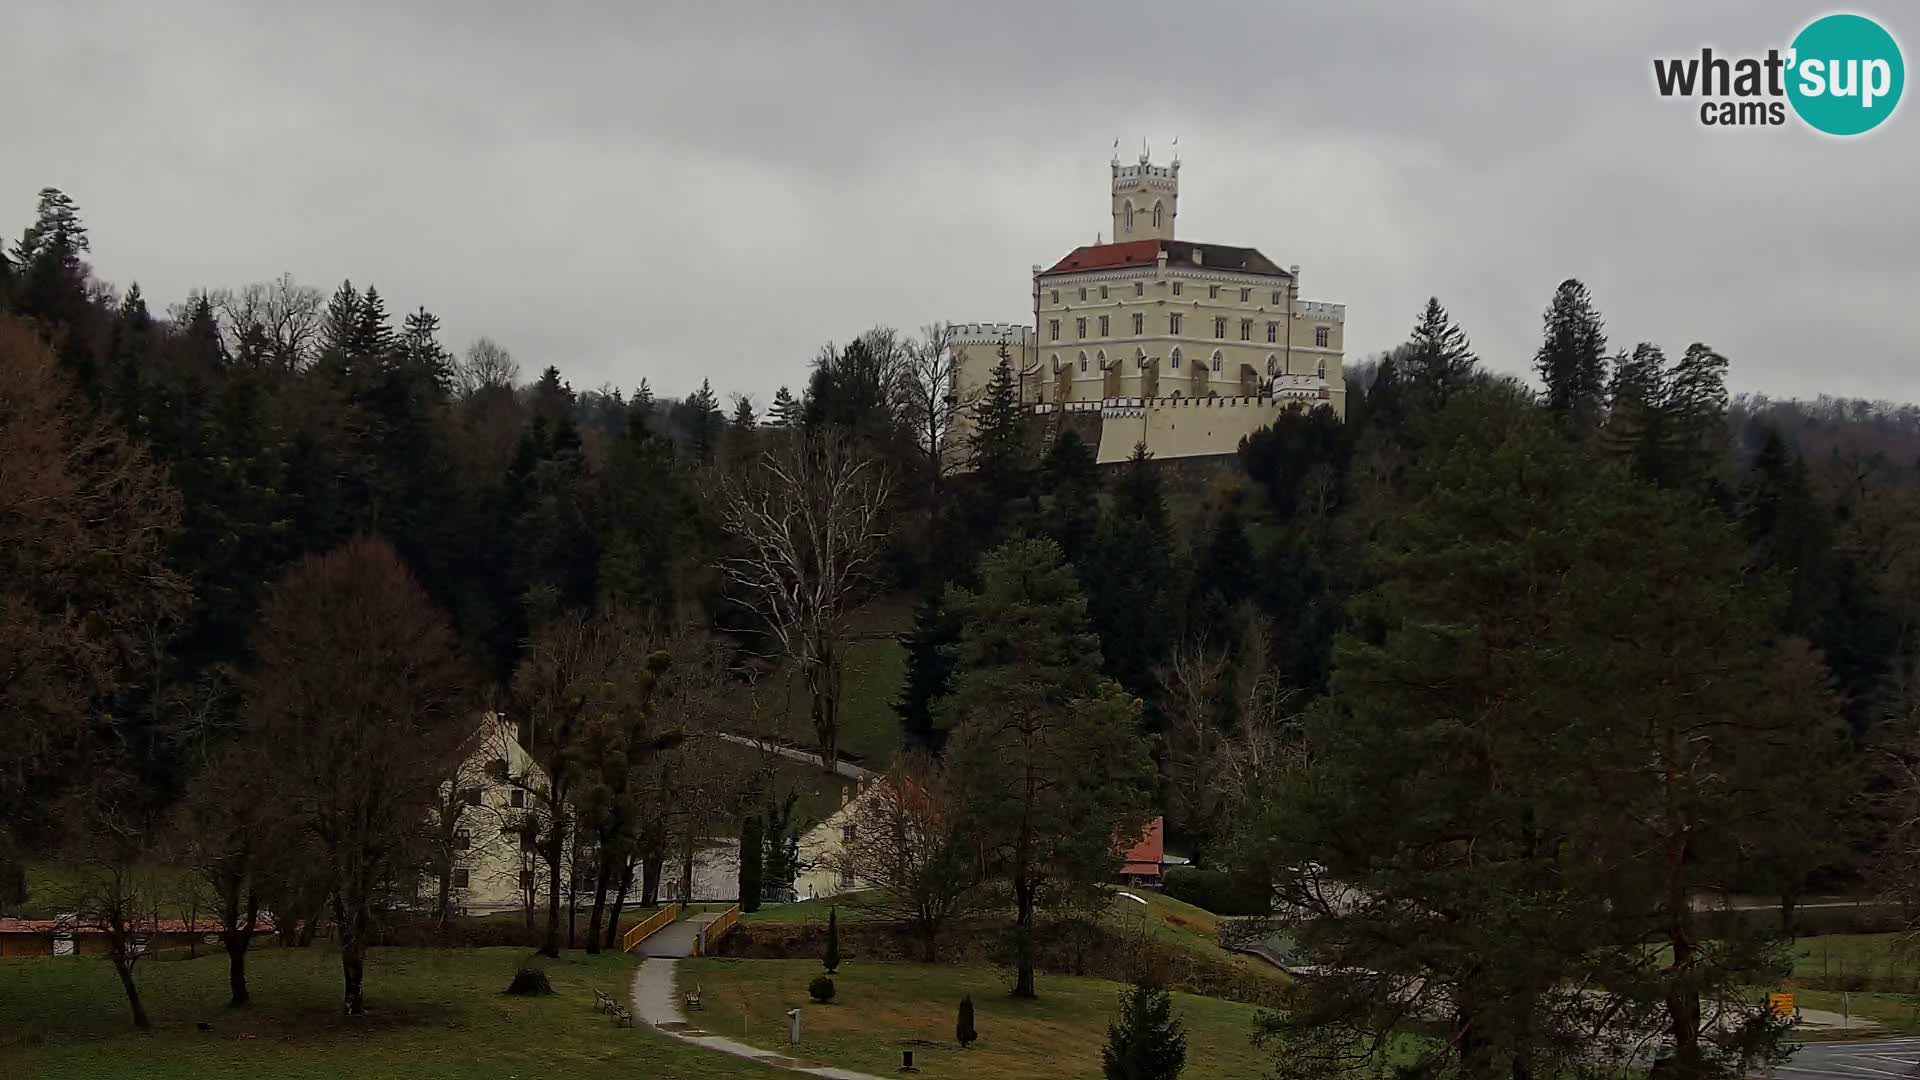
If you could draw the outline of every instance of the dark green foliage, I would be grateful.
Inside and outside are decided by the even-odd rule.
[[[1119,516],[1138,520],[1158,536],[1168,536],[1172,530],[1158,472],[1151,464],[1152,457],[1143,443],[1137,443],[1115,485],[1113,510]]]
[[[835,974],[840,963],[840,950],[836,908],[831,908],[822,962],[824,970],[829,974]]]
[[[782,385],[777,391],[768,414],[768,423],[775,428],[787,429],[799,422],[801,407],[786,386]]]
[[[1438,411],[1471,382],[1478,361],[1465,334],[1435,298],[1430,298],[1416,323],[1406,347],[1400,354],[1409,391],[1418,408],[1427,413]]]
[[[978,1040],[978,1034],[975,1025],[975,1009],[970,995],[964,995],[959,1004],[955,1032],[956,1042],[964,1049],[968,1048],[972,1043]]]
[[[761,820],[757,815],[749,814],[743,818],[739,842],[739,904],[744,914],[758,911],[764,897],[763,869],[764,845]]]
[[[1607,381],[1604,326],[1585,285],[1576,279],[1562,281],[1543,316],[1544,340],[1535,357],[1535,369],[1545,387],[1544,404],[1566,432],[1580,436],[1591,433],[1600,421]]]
[[[689,415],[688,426],[690,436],[689,449],[695,461],[700,464],[711,464],[717,451],[724,422],[717,399],[709,379],[703,379],[701,387],[684,403]]]
[[[933,707],[935,701],[947,693],[953,669],[952,648],[960,639],[962,625],[960,619],[946,606],[944,593],[924,598],[915,610],[914,623],[905,641],[907,670],[902,695],[893,705],[909,742],[936,752],[944,741],[945,733],[936,726]]]
[[[1238,644],[1215,629],[1227,626],[1234,607],[1256,594],[1255,556],[1237,503],[1226,507],[1216,515],[1197,555],[1188,603],[1187,626],[1196,631],[1205,631],[1222,644]]]
[[[902,345],[893,331],[876,327],[837,351],[830,346],[817,355],[800,412],[800,419],[808,428],[833,427],[880,452],[902,445],[901,418],[897,411],[896,392]]]
[[[1131,693],[1145,696],[1155,687],[1154,666],[1162,660],[1173,636],[1178,599],[1173,540],[1149,520],[1125,514],[1118,504],[1105,515],[1093,539],[1089,556],[1077,564],[1085,588],[1087,613],[1096,632],[1105,672]]]
[[[1047,497],[1046,505],[1040,516],[1041,529],[1059,545],[1069,560],[1077,563],[1086,556],[1099,519],[1099,500],[1102,484],[1093,449],[1074,431],[1068,430],[1056,437],[1041,464],[1039,490]]]
[[[835,994],[835,985],[832,979],[825,975],[817,975],[808,984],[808,992],[811,999],[817,1003],[824,1004],[831,1002]]]
[[[762,875],[763,887],[768,898],[782,903],[791,898],[794,882],[800,872],[798,849],[802,823],[797,817],[798,791],[788,791],[783,799],[768,795],[762,816],[764,851],[762,858]]]
[[[1185,866],[1167,868],[1162,887],[1166,895],[1219,915],[1234,916],[1269,915],[1272,909],[1272,888],[1251,875],[1237,875],[1228,871]]]
[[[1002,509],[1025,492],[1029,481],[1026,450],[1022,435],[1023,410],[1018,399],[1011,358],[1003,344],[999,360],[974,410],[970,450],[971,465],[988,505],[996,510]]]
[[[1187,1040],[1183,1023],[1172,1015],[1170,995],[1164,988],[1142,982],[1120,994],[1118,1014],[1108,1027],[1107,1041],[1102,1051],[1103,1075],[1109,1080],[1173,1080],[1180,1075],[1186,1063]]]
[[[1280,414],[1271,425],[1244,439],[1240,447],[1240,457],[1248,475],[1265,489],[1276,514],[1285,520],[1303,512],[1323,515],[1336,509],[1353,452],[1353,429],[1341,422],[1328,407],[1322,406],[1309,410],[1291,409]],[[1391,368],[1383,363],[1380,376],[1384,378]]]

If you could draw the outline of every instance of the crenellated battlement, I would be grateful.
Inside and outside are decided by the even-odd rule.
[[[1295,313],[1297,317],[1344,323],[1345,304],[1341,304],[1311,301],[1296,302]]]
[[[1025,344],[1032,333],[1032,328],[1021,324],[999,323],[950,323],[951,343],[956,345],[975,344],[997,344],[1004,341],[1010,344]]]

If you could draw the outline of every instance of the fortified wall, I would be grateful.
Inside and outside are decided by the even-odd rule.
[[[1286,410],[1323,405],[1329,396],[1323,382],[1303,380],[1300,386],[1277,383],[1272,395],[1138,398],[1112,398],[1101,401],[1046,403],[1030,406],[1043,431],[1042,442],[1049,442],[1062,431],[1071,430],[1096,449],[1096,461],[1102,465],[1126,461],[1139,443],[1144,443],[1149,453],[1159,460],[1234,455],[1240,440],[1269,425]]]

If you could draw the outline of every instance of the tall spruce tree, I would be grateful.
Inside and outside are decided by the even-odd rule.
[[[768,414],[768,421],[771,426],[781,429],[790,428],[798,422],[801,414],[801,405],[794,397],[787,386],[783,385],[777,390]]]
[[[685,401],[691,412],[689,428],[690,451],[695,461],[701,464],[712,464],[717,451],[724,422],[710,379],[703,379],[701,387]]]
[[[901,696],[893,705],[908,742],[937,753],[944,743],[946,734],[935,722],[935,703],[949,692],[953,669],[953,648],[961,638],[962,622],[947,604],[944,593],[933,593],[922,600],[915,610],[913,625],[906,638],[907,668]]]
[[[998,361],[975,408],[970,446],[971,463],[985,498],[997,512],[1024,493],[1027,481],[1026,453],[1022,436],[1022,409],[1017,396],[1011,359],[1003,345]]]
[[[1441,408],[1472,379],[1477,359],[1465,334],[1436,298],[1430,298],[1416,322],[1406,348],[1401,354],[1409,389],[1424,411],[1431,412]]]
[[[1121,993],[1119,1000],[1119,1013],[1108,1027],[1106,1043],[1102,1051],[1103,1074],[1107,1080],[1175,1080],[1186,1066],[1187,1038],[1183,1022],[1172,1015],[1170,994],[1162,987],[1142,981]]]
[[[1060,546],[1069,560],[1077,564],[1088,555],[1091,541],[1099,520],[1099,500],[1102,484],[1093,449],[1074,430],[1060,432],[1053,442],[1040,466],[1040,488],[1048,501],[1040,517],[1043,530]]]
[[[1545,404],[1567,433],[1582,438],[1594,431],[1600,420],[1607,378],[1606,340],[1604,325],[1585,284],[1570,278],[1560,284],[1543,316],[1544,340],[1535,357],[1535,368],[1545,387]]]

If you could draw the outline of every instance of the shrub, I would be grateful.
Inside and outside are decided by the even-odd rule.
[[[823,1004],[830,1002],[835,994],[835,985],[832,979],[824,975],[814,976],[808,986],[808,993],[815,1002]]]
[[[840,961],[839,938],[837,924],[837,907],[831,909],[823,958],[823,967],[828,974],[835,974]]]
[[[1241,916],[1263,916],[1271,913],[1271,887],[1248,875],[1230,873],[1226,871],[1188,867],[1173,867],[1166,872],[1162,890],[1167,895],[1218,915]]]
[[[507,994],[526,996],[541,996],[553,994],[554,991],[544,968],[535,957],[531,956],[521,962],[506,992]]]
[[[969,994],[960,1000],[955,1032],[956,1040],[963,1050],[978,1038],[975,1026],[974,1006]]]
[[[1120,1013],[1109,1026],[1106,1045],[1102,1053],[1104,1075],[1110,1080],[1174,1080],[1184,1068],[1187,1042],[1183,1023],[1171,1015],[1170,998],[1166,990],[1149,984],[1137,984],[1120,996]]]

